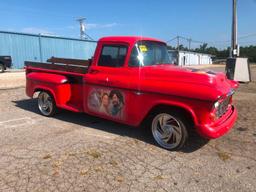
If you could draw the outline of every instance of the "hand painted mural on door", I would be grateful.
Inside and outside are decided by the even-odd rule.
[[[90,90],[88,100],[88,107],[91,111],[99,113],[105,115],[120,119],[124,119],[124,114],[123,114],[125,103],[125,98],[124,93],[120,91],[115,89],[94,88]]]

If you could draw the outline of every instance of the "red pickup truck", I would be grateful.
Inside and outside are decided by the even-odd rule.
[[[215,73],[211,71],[204,71],[193,69],[178,67],[170,63],[167,48],[165,43],[157,39],[140,37],[106,37],[99,40],[93,59],[82,62],[78,62],[74,60],[68,60],[54,59],[49,63],[45,63],[25,62],[26,74],[26,92],[29,97],[33,97],[35,92],[39,92],[38,99],[38,107],[43,116],[53,116],[57,108],[67,109],[74,112],[82,112],[139,128],[142,123],[146,122],[147,129],[151,131],[155,142],[162,147],[169,150],[176,150],[183,147],[189,136],[190,131],[194,130],[202,136],[208,139],[218,138],[230,130],[234,124],[237,118],[237,111],[232,104],[232,96],[235,90],[238,86],[238,83],[227,79],[223,73]]]

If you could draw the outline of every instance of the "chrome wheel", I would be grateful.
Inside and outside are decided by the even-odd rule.
[[[162,147],[166,149],[173,149],[177,148],[180,144],[182,140],[182,136],[183,134],[182,130],[182,126],[178,119],[177,119],[169,114],[165,113],[161,113],[157,115],[156,115],[153,120],[152,123],[151,128],[153,136],[156,142]]]
[[[41,113],[46,116],[51,116],[53,114],[55,105],[52,97],[46,92],[41,92],[38,97],[38,107]]]

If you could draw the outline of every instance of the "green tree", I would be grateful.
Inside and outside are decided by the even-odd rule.
[[[240,47],[240,56],[243,57],[248,57],[250,62],[256,62],[256,46],[251,45],[251,46]]]
[[[210,54],[215,56],[217,60],[218,59],[225,59],[229,57],[230,51],[230,47],[221,50],[214,47],[212,46],[210,47],[209,48],[207,43],[201,44],[199,48],[192,49],[189,51],[194,51],[196,52]],[[240,47],[240,56],[249,58],[249,61],[252,62],[256,63],[256,45],[252,45],[248,46]],[[188,51],[190,50],[182,44],[179,46],[179,50]],[[169,49],[175,50],[178,48],[176,47],[168,46]]]

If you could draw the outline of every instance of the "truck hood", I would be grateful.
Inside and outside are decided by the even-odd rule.
[[[219,73],[211,71],[194,69],[192,68],[185,68],[179,67],[172,65],[157,65],[142,67],[140,71],[143,77],[143,81],[145,84],[150,83],[154,86],[159,90],[168,94],[172,94],[187,97],[191,97],[204,100],[215,100],[224,95],[228,94],[232,90],[238,88],[238,83],[234,81],[227,80],[225,73]]]

